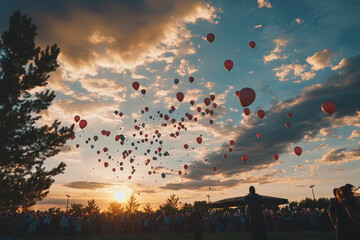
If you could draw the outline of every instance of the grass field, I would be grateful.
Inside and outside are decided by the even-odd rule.
[[[189,234],[176,234],[171,233],[167,234],[149,234],[127,235],[119,235],[97,236],[89,236],[61,237],[52,237],[36,238],[36,240],[60,240],[64,239],[69,240],[184,240],[182,239],[190,240],[194,239],[193,235]],[[268,240],[312,240],[314,239],[319,240],[335,240],[335,233],[331,232],[280,232],[276,233],[268,233]],[[251,240],[250,233],[211,233],[203,234],[203,240]]]

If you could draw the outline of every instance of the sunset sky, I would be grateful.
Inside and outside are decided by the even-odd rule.
[[[52,74],[46,87],[55,90],[57,96],[50,108],[42,114],[41,125],[59,119],[63,125],[75,124],[74,115],[87,120],[88,125],[83,129],[75,125],[75,139],[67,142],[60,154],[46,161],[46,166],[53,167],[63,160],[67,165],[65,173],[57,176],[48,196],[36,205],[35,209],[46,209],[52,206],[64,208],[66,204],[66,194],[70,195],[70,202],[82,202],[94,198],[104,210],[110,202],[124,195],[124,203],[133,193],[141,204],[150,202],[155,209],[171,194],[175,193],[182,203],[207,200],[206,194],[213,201],[247,194],[249,185],[254,185],[259,194],[287,198],[291,201],[313,196],[309,187],[313,183],[316,197],[330,197],[333,188],[348,183],[360,186],[360,32],[360,1],[281,1],[277,0],[217,1],[183,0],[89,1],[23,1],[0,1],[0,32],[7,30],[9,17],[17,10],[29,15],[38,27],[36,43],[42,47],[57,43],[61,50],[58,70]],[[251,114],[246,117],[235,93],[246,86],[256,91],[256,99],[249,107]],[[337,105],[337,111],[330,116],[321,111],[321,104],[328,99]],[[183,116],[185,128],[178,131],[170,121],[175,118],[177,126]],[[224,69],[224,62],[230,58],[235,65],[231,71]],[[203,100],[213,94],[216,98],[208,108]],[[122,146],[114,137],[122,133],[126,140]],[[206,108],[214,111],[214,115],[198,113],[197,106],[204,112]],[[301,156],[294,155],[294,146],[300,146],[303,151]],[[206,40],[207,33],[215,33],[215,40],[211,43]],[[184,93],[184,100],[180,103],[175,97],[178,92]],[[255,113],[261,108],[266,112],[262,120]],[[141,83],[138,91],[131,88],[134,81]],[[169,122],[160,117],[158,112],[169,115]],[[186,113],[192,114],[198,121],[187,119]],[[110,137],[102,135],[101,130],[111,131]],[[249,41],[256,41],[255,49],[249,48]],[[229,140],[234,140],[235,144],[229,153]],[[122,152],[133,151],[124,160]],[[149,142],[140,143],[147,133]],[[249,157],[246,163],[240,159],[245,154]],[[195,141],[200,135],[203,140],[200,145]],[[180,135],[175,138],[169,135],[177,131]],[[161,156],[154,152],[161,146]],[[189,76],[194,76],[194,83],[189,82]],[[275,153],[280,156],[276,162],[273,157]],[[155,129],[162,133],[159,138],[155,133]],[[114,111],[122,112],[123,116],[116,115]],[[140,89],[147,89],[144,96]],[[292,125],[288,128],[284,126],[288,122]],[[172,106],[177,109],[169,113]],[[289,111],[293,117],[286,117]]]

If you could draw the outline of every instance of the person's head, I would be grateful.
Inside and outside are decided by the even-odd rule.
[[[249,193],[251,194],[255,194],[255,190],[254,186],[250,186],[249,189]]]
[[[348,186],[351,184],[340,187],[337,191],[336,196],[337,198],[340,203],[347,202],[351,201],[353,195],[352,188],[352,187]]]
[[[336,197],[337,192],[338,188],[334,188],[333,191],[334,196]]]

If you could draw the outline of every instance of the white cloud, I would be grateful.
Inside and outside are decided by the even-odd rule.
[[[285,47],[289,41],[290,40],[284,37],[280,37],[282,38],[274,39],[273,42],[275,45],[275,49],[271,51],[269,55],[264,55],[264,63],[266,63],[274,60],[281,59],[287,59],[288,56],[284,55],[280,55],[281,52],[282,54],[283,48],[284,47]]]
[[[286,81],[288,80],[288,76],[292,73],[295,77],[299,77],[300,76],[302,80],[307,80],[312,79],[315,75],[315,73],[311,71],[309,72],[307,72],[305,71],[308,66],[307,64],[302,64],[304,65],[298,64],[282,64],[282,66],[273,69],[273,71],[276,71],[276,75],[279,79],[281,81]]]
[[[269,1],[261,0],[257,0],[258,6],[258,8],[264,8],[262,7],[271,8],[272,7],[271,3]]]
[[[230,111],[234,112],[238,112],[238,109],[233,108],[229,108]]]
[[[261,24],[254,26],[255,29],[263,27],[262,26],[262,24]]]
[[[191,65],[189,65],[189,61],[185,60],[186,59],[181,59],[180,64],[177,70],[176,71],[179,75],[183,77],[187,75],[191,75],[193,73],[198,71],[198,70],[195,66]]]
[[[329,66],[332,66],[330,65],[331,61],[331,58],[336,54],[330,49],[325,49],[318,52],[317,52],[312,56],[307,58],[306,61],[313,67],[311,68],[313,71],[317,71]]]
[[[358,130],[353,130],[351,134],[348,139],[349,140],[350,140],[354,138],[359,138],[360,136],[360,131]]]
[[[295,18],[295,21],[299,24],[303,23],[304,21],[300,16],[299,18]]]
[[[207,82],[203,84],[204,86],[205,87],[210,90],[212,90],[212,89],[215,85],[215,83],[213,82]]]
[[[347,65],[348,61],[348,60],[349,59],[345,58],[341,60],[338,65],[334,66],[331,67],[331,70],[337,70],[341,68],[342,68]]]

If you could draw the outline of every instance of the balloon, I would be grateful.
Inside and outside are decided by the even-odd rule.
[[[80,120],[80,116],[76,115],[74,118],[75,122],[78,122]]]
[[[296,155],[300,156],[302,154],[302,150],[300,146],[299,148],[298,146],[294,148],[294,151]]]
[[[80,147],[79,146],[79,144],[76,144],[76,148]]]
[[[187,149],[188,149],[188,144],[184,144],[184,148]]]
[[[327,102],[326,100],[323,104],[322,102],[321,108],[323,112],[328,114],[331,115],[336,111],[336,104],[333,102],[329,100]]]
[[[150,176],[152,172],[150,171],[148,171],[148,173]]]
[[[257,133],[257,138],[260,138],[261,137],[261,133]]]
[[[98,140],[98,136],[94,136],[93,138],[95,142],[96,141]]]
[[[279,157],[278,154],[274,154],[273,157],[275,160],[278,160]]]
[[[129,181],[131,178],[131,176],[128,176]]]
[[[137,82],[133,82],[132,85],[133,89],[138,90],[140,86],[141,85]]]
[[[261,119],[265,116],[265,112],[262,110],[258,110],[257,113],[258,117]]]
[[[109,164],[106,162],[104,162],[105,169],[107,167],[108,167]]]
[[[227,156],[228,155],[224,154],[224,158],[227,158]]]
[[[287,117],[290,118],[292,117],[292,113],[290,111],[288,114],[287,112]]]
[[[211,101],[214,101],[215,99],[215,95],[211,95],[210,98]]]
[[[164,174],[163,172],[161,175],[162,178],[165,178],[166,176],[165,172]]]
[[[179,170],[178,173],[180,176],[182,173],[182,171]]]
[[[209,122],[212,126],[213,123],[213,120],[211,120],[213,119],[209,120]]]
[[[253,89],[249,88],[243,88],[243,89],[239,91],[239,98],[240,104],[242,107],[246,107],[252,104],[254,101],[256,97],[255,91]]]
[[[200,112],[201,111],[201,107],[197,107],[197,111]]]
[[[290,123],[289,122],[284,125],[288,128],[290,127]]]
[[[144,96],[146,93],[146,89],[142,89],[141,92]]]
[[[188,169],[188,165],[185,164],[184,167],[184,169]]]
[[[213,167],[212,170],[215,171],[217,170],[216,167]]]
[[[234,143],[234,140],[230,140],[230,145],[234,145],[235,141]]]
[[[198,144],[201,144],[202,142],[202,138],[201,137],[197,137],[196,141],[197,141]]]
[[[256,45],[254,41],[250,41],[249,46],[249,47],[253,49],[253,47],[254,49]]]
[[[190,102],[191,105],[194,105],[194,101],[192,99]]]
[[[179,79],[175,78],[177,79],[174,79],[174,83],[177,84],[179,83]]]
[[[191,84],[194,80],[194,77],[190,76],[192,77],[189,77],[189,81]]]
[[[227,60],[224,62],[224,66],[226,70],[230,71],[233,67],[233,62],[231,60]]]
[[[245,108],[244,110],[244,114],[248,116],[250,113],[250,109],[249,108]]]
[[[248,157],[248,156],[244,154],[243,156],[242,154],[242,159],[245,163],[247,161]]]
[[[240,91],[236,91],[235,94],[238,98],[239,97]]]
[[[107,146],[106,148],[105,146],[103,149],[104,152],[107,152],[108,150]]]
[[[176,96],[179,102],[182,102],[184,98],[184,94],[182,92],[178,92]]]
[[[75,139],[75,138],[74,134],[72,137],[71,135],[71,140]]]
[[[82,119],[79,123],[80,128],[82,129],[86,127],[87,125],[87,121],[83,119],[83,121]]]
[[[232,148],[229,148],[229,152],[232,152]]]
[[[217,104],[215,103],[213,103],[213,107],[216,108],[217,106]]]
[[[210,103],[210,99],[209,98],[205,98],[204,101],[204,103],[208,106]]]
[[[213,33],[209,33],[207,36],[207,41],[211,43],[215,40],[215,35]]]

